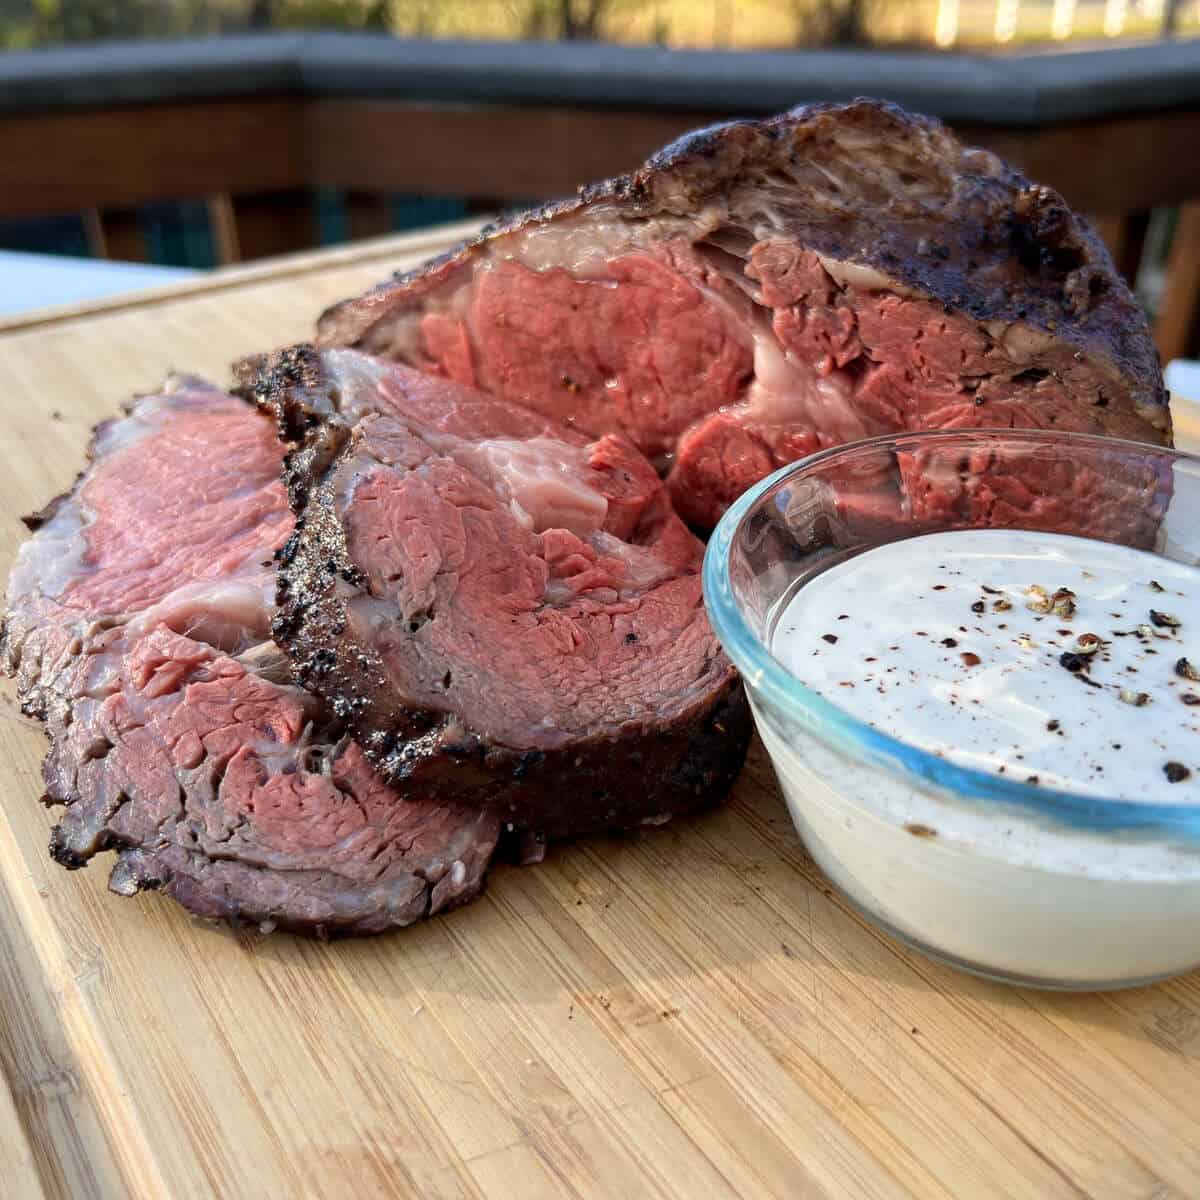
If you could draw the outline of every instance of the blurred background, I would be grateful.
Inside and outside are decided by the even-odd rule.
[[[877,94],[942,117],[968,139],[1003,153],[1094,219],[1157,326],[1161,348],[1172,357],[1196,347],[1200,286],[1200,0],[0,0],[0,314],[81,297],[81,260],[89,260],[92,294],[181,278],[187,273],[468,218],[558,196],[589,180],[633,168],[653,149],[699,123],[771,112],[805,101]]]
[[[597,41],[717,49],[780,49],[831,46],[1024,46],[1066,41],[1146,38],[1196,29],[1200,21],[1198,0],[1001,0],[758,0],[0,0],[0,37],[10,49],[121,38],[157,38],[271,29],[371,30],[406,37]]]

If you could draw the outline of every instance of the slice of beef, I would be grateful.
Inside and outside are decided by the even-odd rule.
[[[1063,429],[1167,443],[1171,427],[1157,358],[1145,319],[1094,232],[1052,190],[1032,184],[990,153],[964,148],[938,123],[875,101],[814,106],[764,121],[741,121],[699,131],[665,149],[634,174],[582,190],[578,198],[500,224],[449,255],[326,312],[319,324],[319,345],[357,347],[517,402],[591,434],[622,433],[669,472],[669,490],[680,513],[697,526],[711,526],[738,493],[776,467],[823,447],[875,434],[968,426]]]
[[[704,612],[699,575],[703,547],[676,516],[653,466],[626,439],[609,434],[594,441],[535,412],[351,350],[318,353],[302,346],[261,365],[253,394],[281,418],[284,435],[303,444],[288,463],[297,530],[282,552],[276,639],[290,654],[302,684],[318,692],[351,724],[371,759],[388,778],[487,807],[538,837],[647,824],[722,799],[740,768],[749,738],[748,709],[736,672],[721,650]]]
[[[159,886],[197,915],[316,933],[370,933],[405,925],[475,896],[500,834],[496,816],[386,785],[315,697],[291,683],[286,660],[270,640],[274,586],[272,554],[294,526],[280,477],[282,450],[271,424],[248,405],[196,381],[178,381],[160,394],[138,400],[127,416],[96,430],[90,464],[72,490],[30,521],[37,533],[22,546],[10,576],[1,652],[4,669],[16,676],[24,711],[44,719],[52,745],[43,772],[48,802],[67,806],[50,844],[54,857],[72,869],[109,848],[118,852],[109,887],[122,894]]]

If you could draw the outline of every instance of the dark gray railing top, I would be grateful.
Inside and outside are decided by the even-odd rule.
[[[91,107],[284,94],[320,97],[383,97],[412,102],[667,109],[752,115],[784,109],[802,101],[847,99],[861,94],[880,97],[957,122],[1025,126],[1200,105],[1200,38],[1099,51],[990,56],[881,51],[696,51],[601,44],[412,40],[365,34],[281,33],[161,42],[105,43],[0,55],[0,113],[55,111]]]

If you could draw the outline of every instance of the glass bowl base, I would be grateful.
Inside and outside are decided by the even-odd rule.
[[[1015,987],[1062,992],[1093,992],[1125,990],[1151,985],[1185,974],[1200,967],[1199,963],[1145,977],[1102,981],[1076,981],[1016,973],[979,964],[942,951],[898,930],[876,914],[863,906],[831,882],[839,897],[868,923],[902,945],[940,964],[988,981]]]

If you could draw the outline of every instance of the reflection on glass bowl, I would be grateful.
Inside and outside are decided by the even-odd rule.
[[[1200,777],[1174,786],[1160,772],[1145,788],[1106,789],[1102,775],[1072,777],[1066,755],[1047,783],[1013,759],[973,752],[964,733],[941,745],[907,721],[908,740],[893,736],[898,723],[844,691],[833,700],[795,653],[786,669],[777,627],[786,608],[802,613],[810,584],[868,563],[872,549],[916,537],[906,551],[914,589],[923,586],[919,547],[950,531],[1030,530],[1043,545],[1071,543],[1104,564],[1131,562],[1200,586],[1200,459],[1161,448],[1086,435],[972,430],[878,438],[824,452],[776,473],[742,497],[724,517],[710,541],[704,568],[705,597],[716,632],[744,677],[762,741],[771,756],[793,819],[810,852],[835,885],[870,919],[928,954],[989,977],[1038,986],[1087,989],[1133,985],[1200,965],[1200,825]],[[1138,691],[1119,683],[1120,658],[1107,626],[1099,658],[1069,659],[1083,625],[1048,611],[1042,659],[1062,672],[1064,705],[1082,715],[1084,693],[1140,737],[1168,710],[1138,707]],[[1120,652],[1159,654],[1164,667],[1187,655],[1188,629],[1156,628],[1164,644],[1138,640],[1131,608],[1132,642]],[[857,598],[863,611],[889,612],[887,588]],[[991,637],[1000,621],[963,627]],[[1163,677],[1162,687],[1187,687],[1187,679]],[[980,730],[988,725],[987,705],[980,706]],[[980,535],[975,549],[999,544]],[[1200,624],[1193,658],[1200,664]]]

